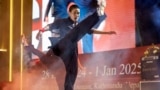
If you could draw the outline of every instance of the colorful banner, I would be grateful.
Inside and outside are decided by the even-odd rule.
[[[135,43],[135,9],[134,0],[107,0],[105,12],[107,16],[107,17],[100,25],[97,29],[101,31],[114,31],[118,34],[114,35],[99,35],[97,34],[93,35],[93,42],[91,46],[88,46],[93,48],[93,51],[90,52],[97,52],[104,51],[121,49],[130,48],[134,48],[136,44]],[[44,21],[46,9],[48,4],[49,0],[33,0],[33,24],[32,31],[33,29],[32,36],[32,43],[34,46],[36,48],[42,51],[47,51],[49,46],[51,45],[50,41],[49,41],[48,37],[51,37],[51,32],[46,32],[42,34],[42,38],[40,41],[36,40],[36,36],[38,32],[38,30],[42,28],[48,24],[54,22],[54,17],[52,17],[52,8],[54,8],[54,3],[52,3],[53,5],[50,10],[48,16],[49,21],[47,22]],[[80,40],[79,45],[79,53],[84,53],[84,47],[86,47],[81,44],[85,43],[89,43],[87,42],[82,42],[82,40]],[[85,9],[81,8],[81,5],[80,8],[82,13],[85,12]],[[86,8],[91,7],[88,5],[89,6],[85,5],[88,3],[84,3]],[[75,0],[75,4],[77,2],[81,3],[81,1]],[[83,14],[80,15],[80,16],[81,17]],[[90,2],[92,1],[87,1]]]

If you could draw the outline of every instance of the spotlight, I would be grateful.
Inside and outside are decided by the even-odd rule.
[[[0,49],[0,52],[7,52],[7,49]]]

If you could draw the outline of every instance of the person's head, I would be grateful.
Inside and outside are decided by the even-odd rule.
[[[69,15],[69,16],[71,19],[72,20],[75,22],[77,22],[79,18],[80,14],[80,9],[77,5],[73,4],[69,7],[68,11]]]

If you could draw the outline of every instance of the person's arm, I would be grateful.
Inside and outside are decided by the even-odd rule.
[[[48,2],[45,14],[44,21],[48,21],[48,14],[50,10],[51,6],[53,2],[52,0],[48,0],[50,1]]]
[[[116,34],[116,32],[114,31],[107,31],[107,32],[96,30],[98,29],[91,29],[93,30],[93,34]]]
[[[50,24],[41,29],[39,30],[42,32],[48,31],[50,28]]]
[[[51,23],[40,29],[41,32],[50,31],[54,30],[52,29],[56,29],[60,26],[58,25],[61,25],[62,20],[58,19],[60,20],[56,20],[52,23]]]
[[[42,39],[41,35],[42,37],[42,33],[49,30],[49,25],[48,25],[43,28],[39,29],[38,33],[36,35],[36,39],[39,40],[40,40],[41,37]]]
[[[47,25],[41,29],[39,30],[42,32],[48,31],[52,31],[53,29],[57,29],[61,24],[63,21],[63,19],[58,19],[54,21],[54,22]]]
[[[51,23],[40,29],[39,30],[39,31],[36,36],[36,38],[38,41],[42,33],[46,31],[49,31],[54,32],[51,30],[56,29],[59,27],[59,24],[60,26],[62,21],[60,20],[56,20],[52,23]]]

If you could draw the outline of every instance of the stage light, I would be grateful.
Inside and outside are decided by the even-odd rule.
[[[9,80],[11,83],[12,79],[12,66],[13,62],[12,64],[13,54],[13,0],[10,0],[10,23],[9,32],[10,30],[9,34],[10,38],[9,36]]]
[[[7,52],[7,49],[0,49],[0,52]]]
[[[21,47],[20,60],[20,90],[22,90],[23,84],[23,47],[21,43]],[[23,0],[21,0],[21,20],[20,25],[21,23],[20,28],[21,26],[21,31],[20,32],[22,36],[23,34],[23,26],[24,28],[23,24],[24,26],[23,21],[24,21],[23,18],[24,17],[23,10],[24,9],[23,2],[24,4]]]

